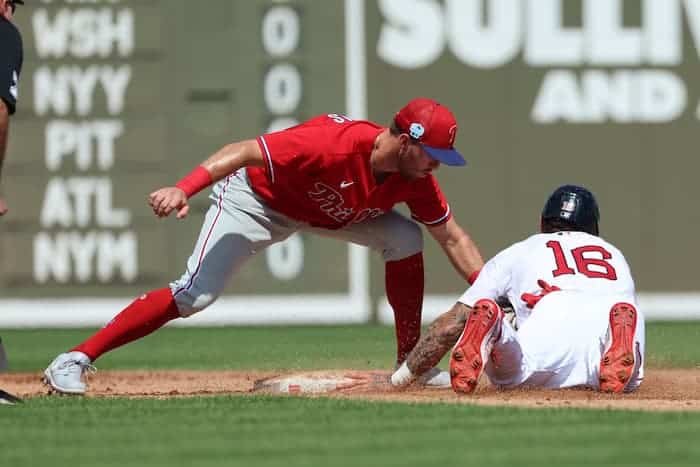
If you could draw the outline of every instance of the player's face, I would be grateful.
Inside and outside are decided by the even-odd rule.
[[[399,153],[399,173],[405,178],[411,180],[419,178],[423,178],[439,167],[440,162],[430,157],[420,144],[413,142],[406,136],[405,140],[402,139],[401,146]]]

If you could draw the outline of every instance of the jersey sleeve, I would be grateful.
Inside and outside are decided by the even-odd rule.
[[[4,22],[0,27],[0,97],[5,103],[10,114],[15,114],[18,95],[18,82],[21,71],[23,58],[21,37],[15,27],[8,22]]]
[[[416,181],[413,188],[411,195],[406,201],[411,213],[412,217],[417,221],[428,226],[435,226],[446,223],[452,216],[449,205],[438,184],[434,176],[429,175]]]
[[[507,296],[512,286],[511,262],[516,256],[520,244],[516,244],[499,253],[485,264],[476,280],[458,300],[460,302],[468,306],[472,307],[477,300],[484,299],[488,299],[495,300],[501,297]]]
[[[257,138],[257,142],[261,150],[265,164],[265,172],[270,183],[274,184],[283,175],[292,170],[307,173],[312,172],[320,167],[321,161],[320,140],[317,128],[301,125],[281,131],[262,135]]]

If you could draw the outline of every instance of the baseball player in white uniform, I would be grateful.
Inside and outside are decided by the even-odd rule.
[[[541,220],[541,232],[509,247],[487,262],[475,282],[459,299],[455,306],[436,320],[405,361],[391,377],[393,386],[403,386],[436,364],[451,346],[450,370],[453,389],[459,393],[473,393],[482,373],[486,373],[491,383],[501,388],[532,387],[547,388],[588,387],[607,392],[626,392],[636,390],[642,382],[645,341],[644,319],[638,308],[633,278],[624,255],[614,246],[598,236],[599,209],[592,192],[579,186],[565,185],[554,191],[545,204]],[[518,330],[506,319],[496,300],[506,296],[514,307]]]

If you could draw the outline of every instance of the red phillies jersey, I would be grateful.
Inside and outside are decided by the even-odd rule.
[[[397,173],[389,176],[379,185],[375,182],[370,163],[370,156],[376,138],[385,128],[367,121],[354,121],[339,114],[329,114],[316,117],[292,128],[258,137],[257,141],[263,154],[266,167],[248,167],[247,172],[253,190],[264,199],[269,207],[292,218],[319,227],[335,229],[381,215],[399,202],[406,202],[414,219],[427,225],[436,225],[446,222],[451,216],[449,207],[433,175],[411,181],[405,179]]]

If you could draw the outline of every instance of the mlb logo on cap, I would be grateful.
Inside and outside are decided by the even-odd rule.
[[[431,99],[423,98],[418,98],[411,101],[397,113],[394,120],[399,129],[421,144],[427,153],[433,158],[445,164],[455,166],[464,166],[466,162],[459,152],[454,149],[454,142],[456,137],[457,127],[456,119],[448,108]]]

